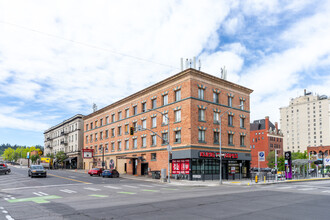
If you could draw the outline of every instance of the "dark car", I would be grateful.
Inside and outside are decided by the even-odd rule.
[[[11,172],[10,168],[9,168],[6,166],[1,166],[0,164],[0,174],[9,174]]]
[[[28,171],[28,176],[32,178],[33,177],[38,176],[47,177],[47,173],[43,166],[41,165],[31,165]]]
[[[102,177],[105,178],[103,177],[114,178],[118,178],[119,176],[119,172],[117,170],[113,169],[111,170],[104,170],[102,173]]]
[[[96,175],[101,176],[102,173],[104,169],[102,168],[92,168],[92,169],[88,171],[88,174],[91,176]]]

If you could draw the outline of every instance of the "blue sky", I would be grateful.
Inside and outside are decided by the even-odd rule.
[[[180,58],[191,58],[195,56],[202,61],[202,71],[219,76],[221,67],[226,66],[229,81],[240,84],[254,90],[251,96],[251,120],[261,119],[269,115],[272,122],[279,121],[279,108],[288,105],[290,98],[302,95],[304,89],[320,94],[330,95],[329,89],[330,79],[329,69],[330,65],[330,2],[302,0],[283,1],[277,0],[203,1],[62,1],[0,1],[0,143],[27,145],[43,145],[43,131],[78,113],[91,114],[93,102],[101,108],[170,76],[180,71]]]

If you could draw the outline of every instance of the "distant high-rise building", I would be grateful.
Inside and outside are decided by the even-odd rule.
[[[313,95],[312,93],[305,90],[304,95],[290,100],[289,106],[280,108],[280,117],[281,129],[284,135],[284,151],[303,152],[310,146],[315,146],[330,145],[330,123],[329,125],[330,116],[329,111],[330,99],[326,96]]]

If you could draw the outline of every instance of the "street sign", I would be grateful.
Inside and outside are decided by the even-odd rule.
[[[167,147],[167,151],[172,151],[172,146],[168,145]]]
[[[30,152],[27,152],[27,157],[25,158],[29,159],[30,157]]]
[[[329,158],[325,158],[327,159],[324,159],[324,164],[325,166],[330,165],[330,159]]]
[[[291,151],[287,151],[286,153],[285,151],[285,160],[291,160]]]
[[[288,160],[285,160],[285,165],[289,164],[288,163]]]
[[[265,152],[264,151],[260,151],[259,153],[258,151],[258,161],[265,161]]]

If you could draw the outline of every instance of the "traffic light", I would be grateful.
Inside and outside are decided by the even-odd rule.
[[[134,135],[134,127],[130,127],[130,135]]]

